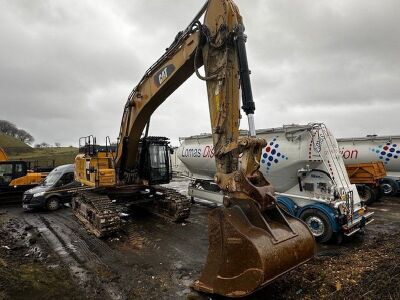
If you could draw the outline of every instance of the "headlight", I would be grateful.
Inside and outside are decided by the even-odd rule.
[[[44,192],[38,192],[40,193],[36,193],[32,196],[35,197],[39,197],[44,195],[46,193]]]

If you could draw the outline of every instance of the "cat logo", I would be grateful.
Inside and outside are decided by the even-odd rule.
[[[172,64],[171,64],[164,67],[158,72],[153,76],[154,80],[157,87],[160,87],[166,80],[175,70],[175,66]]]

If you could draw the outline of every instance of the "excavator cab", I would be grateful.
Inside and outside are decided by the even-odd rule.
[[[140,178],[148,181],[150,185],[161,184],[168,184],[172,178],[172,175],[170,159],[170,152],[169,139],[165,137],[146,137],[141,139],[139,146],[139,172]]]
[[[4,162],[0,162],[0,186],[9,186],[14,179],[22,177],[26,175],[27,173],[27,166],[26,162],[22,161],[2,161]]]

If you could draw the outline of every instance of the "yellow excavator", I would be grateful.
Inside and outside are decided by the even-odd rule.
[[[23,192],[39,184],[43,181],[47,174],[48,173],[44,173],[34,172],[30,170],[27,162],[18,160],[9,160],[4,150],[0,147],[0,204],[3,204],[18,201],[22,201],[22,196]]]
[[[119,217],[115,210],[114,201],[128,201],[145,205],[154,212],[176,220],[189,217],[189,200],[158,185],[170,182],[169,145],[167,138],[148,136],[149,121],[152,114],[174,91],[194,73],[206,83],[217,171],[214,179],[224,193],[224,206],[210,211],[208,223],[209,245],[207,260],[200,278],[191,285],[195,290],[232,297],[240,297],[250,294],[312,258],[315,250],[315,243],[312,234],[306,225],[278,208],[273,188],[259,170],[261,151],[267,141],[256,137],[254,122],[255,105],[253,100],[246,52],[243,20],[233,0],[208,0],[186,29],[178,34],[169,48],[148,70],[129,96],[124,109],[117,146],[98,146],[93,136],[83,138],[80,143],[80,152],[75,161],[76,177],[86,188],[78,192],[73,200],[73,212],[96,236],[104,236],[118,229],[120,225]],[[240,90],[242,101],[242,108],[247,116],[250,136],[239,137],[240,107]],[[200,74],[199,68],[204,65],[205,75]],[[204,23],[198,21],[204,13]]]

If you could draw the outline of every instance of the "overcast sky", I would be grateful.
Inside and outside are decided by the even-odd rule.
[[[204,0],[121,0],[117,1],[81,0],[0,0],[0,119],[6,119],[31,133],[38,142],[59,142],[65,145],[77,144],[79,136],[94,134],[102,142],[108,134],[114,141],[118,134],[123,107],[130,92],[146,70],[163,52],[179,31],[185,28],[203,4]],[[336,1],[308,0],[236,0],[244,18],[248,40],[247,45],[256,110],[256,128],[270,128],[292,123],[325,122],[337,137],[364,136],[368,134],[400,134],[399,122],[400,102],[400,0],[340,0]],[[177,137],[210,132],[205,83],[193,76],[158,109],[152,119],[151,134],[168,136],[176,141]]]

